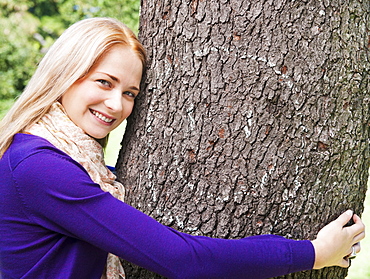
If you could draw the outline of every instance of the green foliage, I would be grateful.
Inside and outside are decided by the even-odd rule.
[[[140,1],[136,0],[119,0],[121,1],[113,0],[80,0],[76,1],[65,1],[60,7],[60,14],[63,14],[63,19],[68,26],[72,23],[84,18],[94,17],[98,16],[103,17],[113,17],[119,19],[127,25],[137,33],[138,25],[139,7]]]
[[[0,5],[0,51],[0,100],[5,99],[14,98],[21,93],[34,71],[38,62],[50,46],[61,33],[69,26],[75,22],[85,18],[94,17],[111,17],[116,18],[122,21],[137,33],[138,28],[140,0],[79,0],[75,1],[69,0],[1,0]]]
[[[21,5],[19,6],[7,6],[8,10],[2,7],[0,15],[0,26],[3,26],[0,30],[0,98],[10,98],[16,96],[24,87],[35,68],[35,61],[39,60],[41,54],[37,51],[37,47],[32,37],[37,30],[38,20],[26,12],[26,5]]]

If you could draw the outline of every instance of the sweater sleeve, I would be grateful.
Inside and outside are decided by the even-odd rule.
[[[133,263],[169,278],[267,278],[313,268],[314,258],[314,250],[310,241],[295,241],[272,235],[266,235],[243,238],[238,240],[218,239],[186,234],[165,226],[148,216],[125,203],[116,199],[108,193],[101,190],[99,186],[93,182],[83,168],[69,157],[48,150],[31,155],[20,162],[13,170],[13,177],[19,194],[27,210],[29,218],[41,226],[68,236],[82,240]]]

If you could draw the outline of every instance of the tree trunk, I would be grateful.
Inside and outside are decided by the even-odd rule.
[[[150,58],[147,78],[128,124],[117,166],[119,178],[127,188],[127,202],[165,224],[187,233],[225,238],[238,238],[259,234],[276,234],[295,239],[313,239],[320,228],[349,208],[360,214],[363,210],[369,167],[369,85],[370,9],[368,1],[324,1],[170,0],[142,0],[140,37],[147,49]],[[344,278],[348,270],[340,268],[327,268],[319,271],[309,271],[288,275],[283,278]],[[154,274],[132,267],[127,267],[128,278],[152,278]]]

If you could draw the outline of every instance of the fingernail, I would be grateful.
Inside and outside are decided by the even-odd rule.
[[[345,213],[350,216],[354,215],[353,214],[353,211],[351,210],[347,210]]]

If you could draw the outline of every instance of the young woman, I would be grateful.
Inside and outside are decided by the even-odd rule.
[[[297,241],[271,235],[255,236],[237,240],[216,239],[185,234],[161,224],[123,202],[124,192],[123,186],[115,180],[115,176],[105,167],[102,152],[102,146],[108,134],[130,115],[136,97],[140,90],[140,82],[145,66],[145,51],[132,32],[123,24],[113,19],[105,18],[94,18],[81,21],[71,26],[56,42],[43,59],[26,89],[0,124],[0,277],[6,278],[122,278],[124,274],[118,256],[169,278],[266,278],[309,269],[335,265],[349,267],[349,257],[360,251],[359,241],[364,238],[364,225],[358,216],[348,210],[320,231],[316,239]],[[355,224],[349,227],[343,227],[352,217]]]

